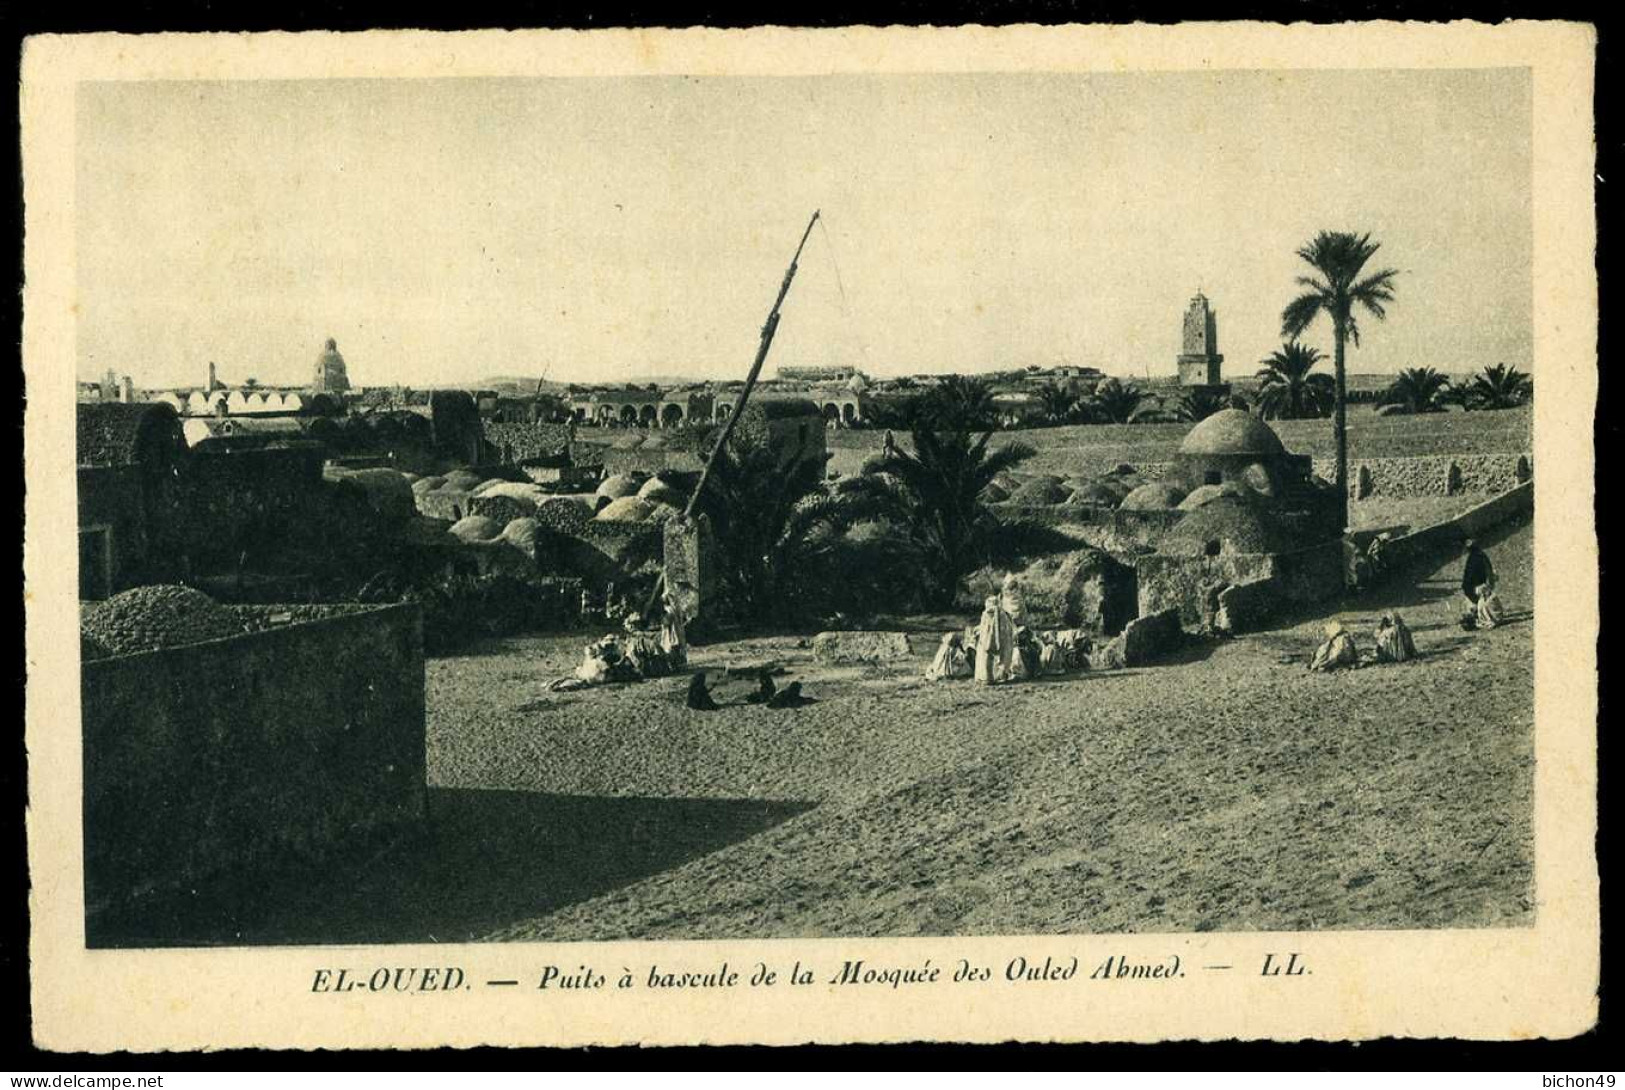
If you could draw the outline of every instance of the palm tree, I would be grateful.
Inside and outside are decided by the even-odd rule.
[[[1074,391],[1051,381],[1038,388],[1035,393],[1041,405],[1043,418],[1048,422],[1054,424],[1064,424],[1073,422],[1079,411],[1079,398]]]
[[[1317,349],[1294,340],[1284,344],[1263,361],[1257,376],[1259,380],[1259,403],[1261,414],[1267,419],[1300,419],[1324,417],[1329,413],[1335,400],[1335,388],[1332,376],[1311,371],[1325,358]]]
[[[1227,399],[1208,389],[1198,388],[1189,391],[1183,395],[1174,410],[1174,414],[1177,419],[1188,422],[1198,422],[1219,411],[1227,406]]]
[[[1396,269],[1386,268],[1362,277],[1366,264],[1381,246],[1365,234],[1323,231],[1296,252],[1318,275],[1298,277],[1296,282],[1307,290],[1289,303],[1282,313],[1282,336],[1289,341],[1298,339],[1318,315],[1324,311],[1332,322],[1334,339],[1334,442],[1336,457],[1335,482],[1343,526],[1347,526],[1348,468],[1346,413],[1346,347],[1349,342],[1359,346],[1357,306],[1379,320],[1385,318],[1385,305],[1392,302]]]
[[[1101,420],[1114,423],[1127,423],[1145,399],[1144,393],[1132,383],[1123,383],[1115,378],[1107,378],[1096,387],[1092,399],[1092,407]]]
[[[763,620],[783,611],[785,603],[804,597],[788,592],[794,577],[822,553],[832,548],[853,521],[864,514],[863,507],[836,494],[822,483],[823,461],[798,456],[788,457],[763,435],[735,432],[715,462],[696,508],[709,519],[723,563],[717,566],[726,593],[744,616]]]
[[[1448,378],[1431,367],[1403,369],[1382,397],[1382,403],[1403,405],[1410,413],[1427,413],[1444,411],[1449,388]]]
[[[899,527],[922,557],[930,603],[941,608],[950,605],[962,576],[988,560],[999,526],[979,497],[990,481],[1037,453],[1025,444],[1012,443],[989,450],[990,429],[974,435],[969,429],[944,432],[918,426],[912,430],[912,452],[896,449],[868,460],[861,475],[841,482],[838,492],[856,505],[848,511],[861,515],[878,514]]]
[[[986,381],[956,374],[948,376],[922,400],[920,407],[925,422],[943,432],[991,430],[996,425],[997,416],[991,388]]]
[[[1522,405],[1529,401],[1532,395],[1532,379],[1527,375],[1503,363],[1486,368],[1461,387],[1465,406],[1482,409],[1506,409]]]

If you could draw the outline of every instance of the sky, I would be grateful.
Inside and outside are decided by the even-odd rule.
[[[1366,321],[1349,370],[1386,373],[1416,365],[1463,372],[1501,361],[1529,370],[1532,350],[1531,86],[1527,69],[906,75],[896,76],[131,82],[81,85],[77,111],[78,372],[90,379],[111,368],[145,386],[200,384],[212,359],[227,383],[307,384],[326,337],[336,338],[354,385],[454,385],[505,374],[574,382],[622,382],[653,376],[742,378],[795,244],[814,208],[822,210],[791,289],[769,364],[852,364],[874,376],[1076,364],[1131,378],[1174,374],[1183,310],[1199,288],[1216,310],[1225,377],[1249,376],[1280,343],[1280,314],[1305,268],[1294,252],[1321,229],[1366,231],[1383,244],[1375,262],[1401,270],[1387,322]],[[1322,318],[1304,338],[1330,354],[1331,330]]]

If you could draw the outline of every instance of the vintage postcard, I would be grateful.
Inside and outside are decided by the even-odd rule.
[[[26,43],[20,101],[25,189],[27,720],[34,1038],[47,1049],[148,1051],[264,1047],[1575,1036],[1595,1023],[1600,939],[1595,854],[1597,556],[1592,504],[1596,350],[1592,28],[1560,23],[1466,23],[44,37]]]

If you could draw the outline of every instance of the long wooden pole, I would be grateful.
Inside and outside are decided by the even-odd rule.
[[[693,517],[698,501],[715,465],[731,435],[757,382],[780,321],[780,311],[798,268],[798,262],[813,228],[820,218],[820,211],[814,210],[795,251],[761,332],[758,350],[746,378],[744,387],[714,443],[681,516],[685,521]],[[664,577],[663,571],[658,579],[644,612],[645,616],[651,614],[660,595]]]

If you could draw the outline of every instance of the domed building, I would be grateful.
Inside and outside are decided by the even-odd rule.
[[[1257,626],[1268,613],[1285,603],[1317,601],[1342,592],[1344,581],[1340,513],[1334,491],[1313,479],[1310,456],[1290,453],[1269,425],[1241,410],[1223,409],[1190,429],[1175,456],[1162,497],[1130,495],[1134,508],[1186,492],[1177,502],[1178,519],[1155,541],[1155,552],[1135,561],[1140,614],[1176,608],[1184,625],[1222,628],[1233,632]]]
[[[313,392],[321,393],[342,394],[350,390],[345,361],[337,349],[335,339],[329,338],[316,364],[312,387]]]
[[[1264,496],[1272,496],[1284,490],[1294,478],[1308,476],[1311,458],[1288,453],[1274,431],[1263,421],[1240,409],[1228,408],[1213,414],[1196,424],[1184,438],[1175,459],[1175,472],[1188,490],[1231,482],[1244,486]]]

